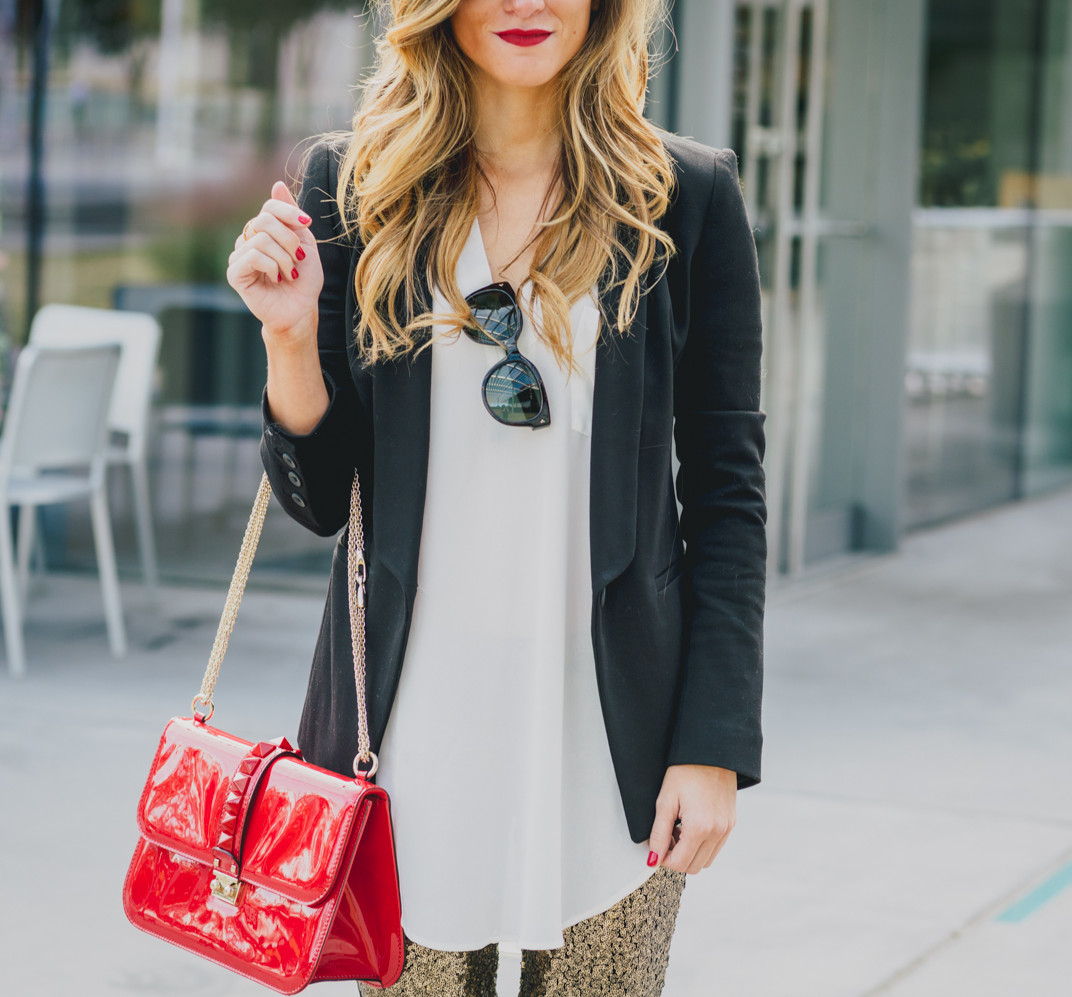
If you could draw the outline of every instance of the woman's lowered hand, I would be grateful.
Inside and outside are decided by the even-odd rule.
[[[656,804],[656,816],[649,841],[649,864],[694,874],[709,866],[724,845],[736,822],[737,777],[735,772],[719,767],[703,765],[674,765],[667,768]]]
[[[262,322],[266,339],[270,337],[285,341],[290,337],[308,338],[310,331],[315,339],[318,298],[323,284],[323,273],[315,239],[309,227],[313,220],[299,208],[285,183],[277,181],[259,213],[248,222],[236,239],[227,270],[228,283],[236,290],[252,313]]]

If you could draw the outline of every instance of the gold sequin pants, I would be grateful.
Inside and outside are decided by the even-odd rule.
[[[564,947],[548,950],[525,950],[522,954],[520,997],[659,997],[663,988],[672,938],[686,875],[661,867],[640,887],[605,912],[564,929]],[[405,938],[405,967],[396,985],[380,990],[358,984],[362,997],[384,994],[393,997],[495,997],[499,947],[493,944],[469,953],[427,949]]]

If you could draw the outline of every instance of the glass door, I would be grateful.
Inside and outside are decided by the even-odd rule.
[[[906,525],[924,525],[1072,480],[1072,292],[1067,276],[1072,270],[1072,17],[1069,0],[931,0],[929,7],[919,206],[914,215],[913,250],[914,291],[906,372]]]

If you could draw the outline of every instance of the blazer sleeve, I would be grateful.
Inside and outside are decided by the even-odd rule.
[[[674,376],[675,442],[680,465],[675,487],[682,506],[681,528],[691,582],[684,648],[684,673],[668,764],[707,764],[736,771],[740,789],[760,781],[763,624],[767,546],[764,471],[764,414],[760,411],[761,345],[760,288],[755,245],[738,178],[736,158],[731,150],[716,151],[714,178],[703,227],[689,266],[689,314],[686,340]]]
[[[353,245],[346,237],[335,200],[339,152],[334,145],[324,140],[310,151],[297,203],[312,219],[311,230],[316,238],[325,281],[318,301],[318,351],[330,405],[318,425],[307,435],[290,434],[272,419],[266,389],[262,398],[263,431],[260,451],[273,491],[286,511],[301,524],[320,536],[334,535],[347,521],[351,483],[355,467],[365,466],[361,456],[370,446],[359,429],[367,424],[349,368],[347,342],[352,333],[352,315],[348,303]]]

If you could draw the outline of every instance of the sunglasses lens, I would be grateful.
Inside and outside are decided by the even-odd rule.
[[[485,380],[485,397],[488,407],[499,421],[508,424],[525,424],[534,419],[543,408],[543,391],[532,369],[525,361],[507,360],[492,369]]]
[[[483,344],[504,346],[515,338],[520,330],[520,315],[513,298],[502,290],[491,287],[471,295],[466,299],[472,311],[476,326],[466,326],[466,332],[471,338]]]

